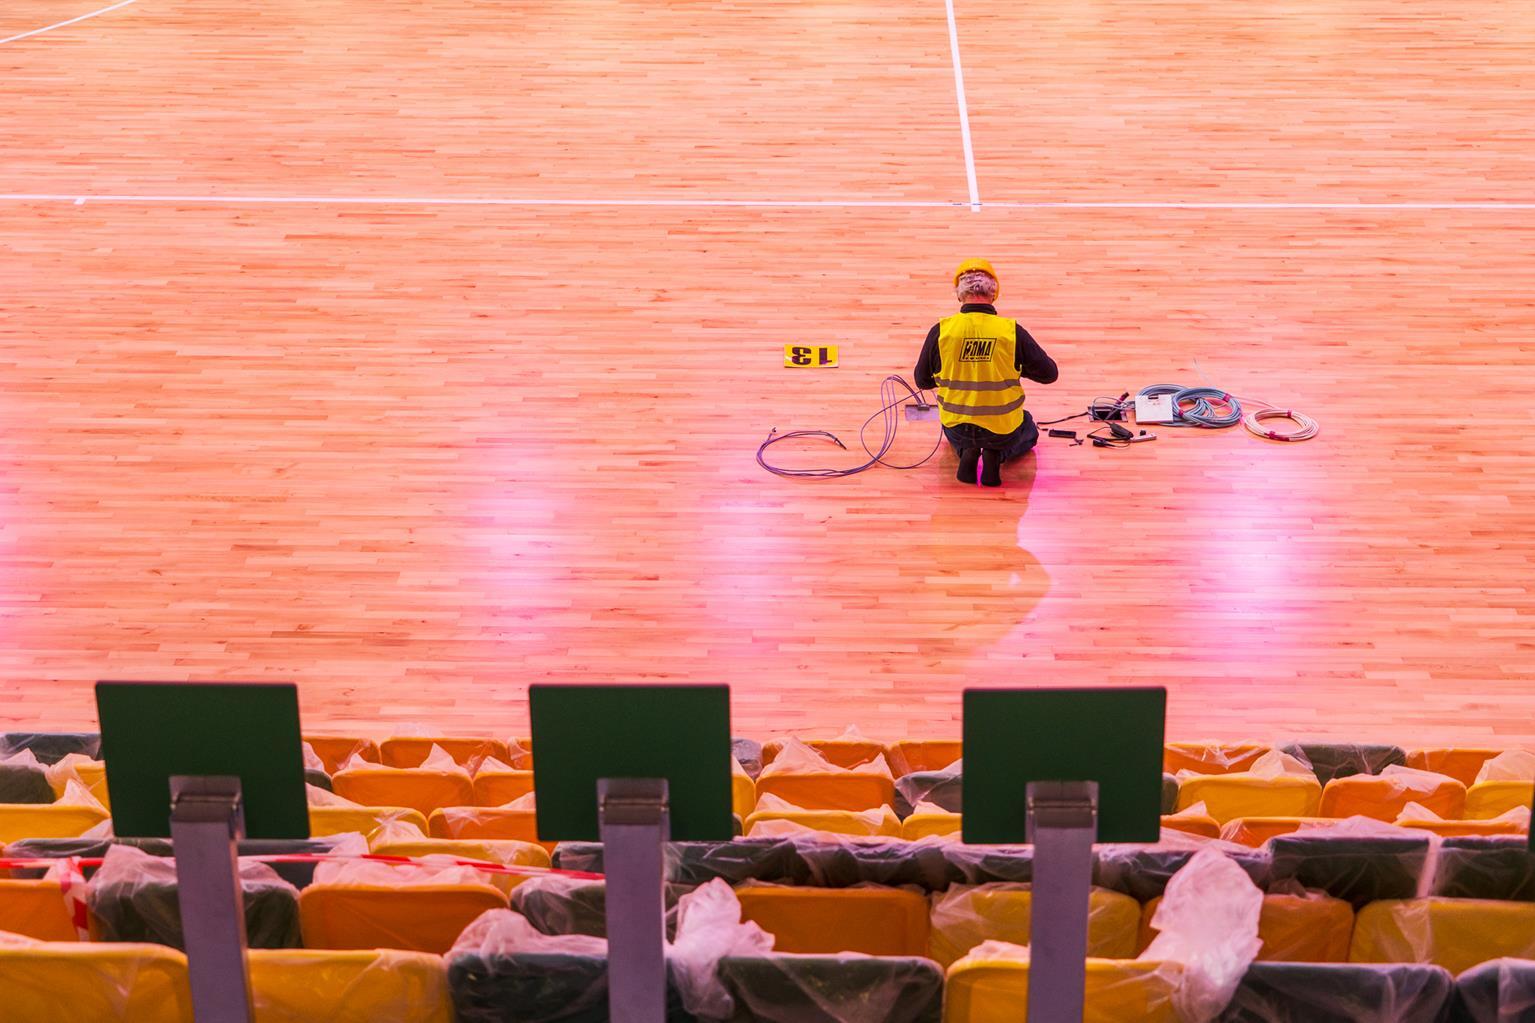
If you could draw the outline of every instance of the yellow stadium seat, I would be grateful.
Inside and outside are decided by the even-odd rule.
[[[1395,826],[1428,832],[1442,838],[1477,837],[1528,834],[1528,828],[1523,823],[1511,820],[1397,820]]]
[[[744,823],[744,833],[749,837],[770,833],[772,822],[787,822],[810,830],[833,834],[868,837],[873,836],[902,837],[902,823],[889,807],[882,807],[878,810],[863,811],[829,810],[807,810],[795,808],[757,810],[748,816]]]
[[[327,774],[333,774],[355,755],[368,762],[377,763],[381,757],[378,744],[372,740],[356,736],[326,734],[304,735],[303,741],[308,742],[321,761]]]
[[[510,865],[548,868],[551,863],[549,852],[538,844],[511,840],[482,839],[478,840],[461,840],[437,838],[424,838],[412,840],[392,840],[373,845],[371,852],[381,855],[419,857],[435,855]],[[520,875],[488,873],[484,875],[486,882],[508,892],[525,878]]]
[[[68,765],[68,770],[55,772],[51,782],[56,798],[63,797],[67,782],[72,774],[104,807],[111,809],[106,776],[105,762],[97,760],[87,760]]]
[[[312,949],[363,949],[388,948],[445,954],[464,927],[487,909],[508,908],[507,895],[492,884],[416,884],[406,885],[330,884],[316,882],[300,892],[299,907],[303,946]]]
[[[986,940],[997,940],[1025,946],[1030,940],[1032,891],[1029,885],[1008,883],[973,886],[955,886],[932,897],[929,948],[926,954],[946,968]],[[1087,955],[1107,959],[1125,959],[1135,957],[1142,909],[1134,897],[1094,886],[1090,895]]]
[[[1320,816],[1332,818],[1344,818],[1358,815],[1389,822],[1395,821],[1409,803],[1418,803],[1445,819],[1458,819],[1464,815],[1466,787],[1458,781],[1447,776],[1356,775],[1330,780],[1322,794]]]
[[[0,880],[0,932],[11,932],[44,941],[76,941],[78,937],[60,883],[50,880]]]
[[[1272,746],[1252,742],[1230,743],[1208,742],[1179,742],[1166,744],[1164,748],[1164,771],[1173,774],[1186,770],[1201,774],[1245,773],[1260,757],[1272,750]]]
[[[1211,816],[1204,814],[1194,814],[1181,813],[1161,816],[1161,828],[1209,838],[1219,838],[1221,833],[1221,825]]]
[[[443,960],[437,955],[393,950],[251,950],[248,961],[255,1023],[453,1023],[452,1003]]]
[[[755,787],[759,799],[765,795],[774,795],[793,805],[807,809],[842,810],[857,811],[874,809],[894,803],[894,785],[891,777],[873,774],[808,771],[789,773],[759,775]]]
[[[392,806],[370,806],[350,807],[328,806],[310,806],[308,810],[311,836],[319,837],[357,832],[367,837],[386,823],[401,823],[413,825],[425,832],[427,820],[423,814],[411,808]]]
[[[805,744],[817,752],[833,765],[842,768],[851,768],[870,763],[885,752],[885,744],[866,739],[837,738],[823,740],[801,739]],[[762,763],[764,767],[770,765],[784,747],[783,740],[770,740],[762,746]]]
[[[1348,962],[1354,919],[1353,909],[1349,903],[1318,892],[1308,892],[1305,896],[1286,894],[1265,894],[1261,908],[1258,935],[1263,944],[1257,957],[1259,961],[1288,962]],[[1147,948],[1158,932],[1150,925],[1162,898],[1158,896],[1147,902],[1142,913],[1137,951]]]
[[[756,803],[756,792],[754,780],[744,771],[739,762],[731,757],[732,803],[732,812],[744,821],[750,814]]]
[[[1291,817],[1271,816],[1267,817],[1242,817],[1227,822],[1222,829],[1220,836],[1223,840],[1255,848],[1259,847],[1272,838],[1293,833],[1310,826],[1336,826],[1336,820],[1318,817]]]
[[[1183,810],[1199,802],[1205,803],[1208,815],[1222,825],[1241,817],[1317,816],[1323,790],[1316,778],[1290,775],[1262,777],[1244,773],[1228,773],[1185,778],[1180,784],[1176,808]]]
[[[941,771],[949,767],[962,756],[962,743],[957,740],[904,740],[886,745],[887,762],[894,776],[898,778],[910,773],[921,772]]]
[[[962,828],[962,814],[945,811],[918,809],[901,822],[901,837],[910,841],[915,841],[926,837],[959,834]]]
[[[533,772],[529,770],[518,770],[483,769],[475,774],[472,784],[472,804],[480,806],[500,806],[533,792]],[[446,805],[464,805],[461,801]]]
[[[1172,999],[1181,979],[1181,967],[1176,964],[1130,960],[1088,959],[1086,973],[1086,999],[1083,1023],[1180,1023]],[[967,959],[956,963],[947,971],[944,1023],[1017,1023],[1024,1018],[1028,995],[1028,963],[1001,959]]]
[[[1446,775],[1459,781],[1468,788],[1475,783],[1484,763],[1505,751],[1497,748],[1436,747],[1408,751],[1406,766],[1412,768]]]
[[[507,743],[501,740],[476,737],[419,736],[397,737],[386,738],[380,745],[380,760],[383,765],[398,768],[413,768],[421,766],[430,754],[433,746],[440,747],[462,766],[469,766],[486,757],[492,757],[510,765],[510,754]]]
[[[535,812],[534,808],[487,807],[450,807],[433,812],[428,821],[428,833],[431,837],[473,840],[486,839],[502,839],[535,843],[552,852],[557,841],[540,841],[537,835]]]
[[[1376,901],[1358,911],[1350,952],[1350,962],[1391,963],[1419,962],[1439,965],[1457,974],[1481,963],[1503,957],[1535,959],[1535,903],[1494,900],[1433,898],[1425,899]]]
[[[0,804],[0,846],[31,838],[76,838],[109,818],[105,810],[89,806],[54,804]]]
[[[331,777],[335,795],[365,806],[402,806],[417,810],[424,816],[441,807],[474,805],[475,797],[473,784],[467,773],[461,770],[443,771],[426,768],[402,769],[371,765],[341,770]]]
[[[850,952],[872,955],[921,956],[928,954],[928,902],[919,892],[905,889],[868,887],[840,889],[748,885],[737,889],[743,920],[754,922],[775,936],[775,952],[818,954]]]
[[[155,944],[66,942],[24,946],[0,945],[0,1023],[192,1023],[192,1010],[185,955],[173,949]]]
[[[1530,808],[1535,801],[1535,782],[1527,781],[1497,780],[1474,783],[1467,791],[1464,814],[1467,819],[1485,820],[1497,817],[1515,808]]]

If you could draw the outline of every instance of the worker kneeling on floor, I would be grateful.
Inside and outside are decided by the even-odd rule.
[[[1001,485],[1001,464],[1030,452],[1039,438],[1032,416],[1024,409],[1025,396],[1019,377],[1047,385],[1058,380],[1058,366],[1017,321],[997,315],[995,303],[1000,288],[997,275],[987,260],[966,260],[954,274],[956,297],[962,305],[958,314],[945,318],[929,330],[913,375],[918,388],[936,390],[943,432],[959,456],[958,481],[975,485],[979,463],[981,484],[992,487]]]

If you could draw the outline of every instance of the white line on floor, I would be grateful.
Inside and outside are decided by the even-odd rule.
[[[118,3],[60,22],[6,38],[0,40],[0,46],[34,36],[105,14],[136,2],[136,0],[122,0]]]

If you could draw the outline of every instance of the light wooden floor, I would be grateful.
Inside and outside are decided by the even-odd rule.
[[[0,47],[0,725],[87,725],[95,678],[297,679],[307,723],[385,731],[396,721],[503,734],[523,727],[526,682],[585,679],[730,681],[738,733],[859,726],[874,736],[954,734],[964,685],[1166,683],[1173,735],[1535,745],[1535,412],[1523,389],[1535,378],[1535,130],[1526,95],[1535,19],[1515,3],[1299,0],[1254,11],[1226,3],[956,3],[981,209],[972,213],[942,2],[565,3],[140,0],[103,16]],[[1049,441],[995,493],[959,487],[949,454],[922,470],[812,483],[768,477],[751,457],[768,428],[832,428],[850,442],[888,372],[909,373],[926,326],[951,308],[945,276],[965,256],[987,255],[1003,273],[1002,312],[1019,317],[1063,366],[1059,385],[1029,391],[1040,419],[1156,381],[1209,382],[1311,412],[1324,432],[1307,445],[1273,446],[1240,431],[1165,431],[1157,442],[1113,452]],[[94,0],[14,0],[0,8],[0,39],[84,13]],[[782,344],[806,338],[840,344],[840,369],[785,371]],[[919,423],[899,453],[925,451],[933,428]]]

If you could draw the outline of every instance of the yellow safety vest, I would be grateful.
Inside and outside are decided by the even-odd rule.
[[[1016,321],[982,312],[963,312],[940,321],[938,345],[941,358],[941,370],[936,379],[941,422],[948,427],[970,422],[996,434],[1009,435],[1023,424],[1025,397],[1016,366]]]

